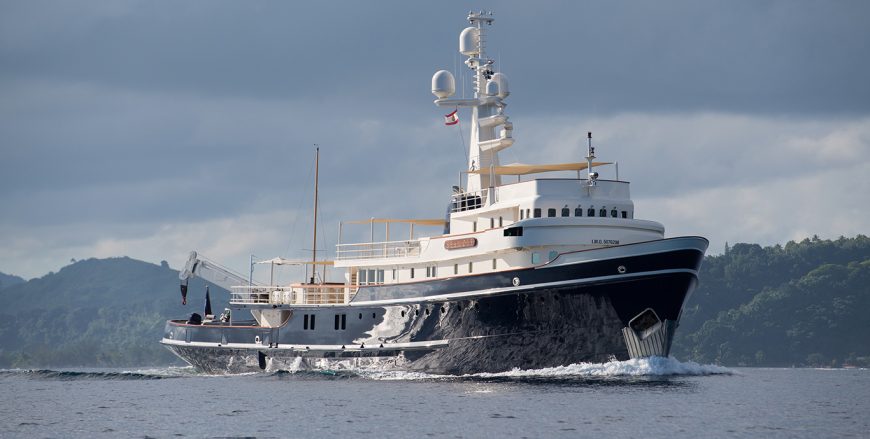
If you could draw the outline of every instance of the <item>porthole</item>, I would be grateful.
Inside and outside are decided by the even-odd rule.
[[[520,285],[520,279],[518,277],[514,277],[512,280],[512,283],[515,287]]]
[[[627,270],[625,266],[621,265],[617,268],[618,273],[622,274],[626,273]]]

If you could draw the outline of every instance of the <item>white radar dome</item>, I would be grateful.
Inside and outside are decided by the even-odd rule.
[[[486,94],[490,96],[495,96],[499,94],[499,88],[498,83],[497,83],[493,80],[489,80],[486,84]]]
[[[502,73],[494,73],[489,81],[496,83],[498,87],[497,96],[503,99],[507,97],[510,93],[508,83],[507,76]]]
[[[448,71],[444,70],[440,70],[433,75],[432,80],[431,90],[434,95],[440,99],[447,98],[455,94],[455,80],[453,75]]]
[[[480,37],[479,29],[472,27],[467,27],[461,32],[459,42],[459,50],[463,55],[470,56],[477,54],[478,52]]]

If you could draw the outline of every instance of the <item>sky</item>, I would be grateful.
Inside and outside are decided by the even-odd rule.
[[[332,255],[340,221],[378,217],[441,218],[466,157],[457,128],[443,126],[443,109],[433,106],[429,80],[437,69],[459,72],[458,36],[469,10],[493,10],[495,23],[488,31],[488,51],[511,84],[506,111],[514,125],[515,145],[501,154],[502,162],[545,163],[583,160],[586,131],[592,131],[599,159],[619,162],[620,179],[629,180],[637,217],[662,222],[667,236],[702,235],[711,240],[710,254],[722,253],[726,243],[751,242],[769,245],[810,237],[832,238],[870,233],[870,1],[736,1],[479,2],[84,1],[0,1],[0,271],[31,279],[59,269],[77,258],[126,256],[180,268],[192,249],[243,273],[251,257],[304,257],[311,248],[314,145],[321,147],[318,250]],[[367,230],[345,230],[345,238],[368,234]]]

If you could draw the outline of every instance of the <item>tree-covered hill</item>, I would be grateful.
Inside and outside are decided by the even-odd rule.
[[[178,272],[169,268],[167,264],[156,265],[124,257],[118,258],[82,260],[65,267],[58,272],[3,289],[0,296],[0,367],[97,366],[117,366],[165,364],[179,361],[159,343],[165,320],[172,318],[184,318],[192,312],[202,313],[205,285],[199,278],[190,282],[189,306],[182,306],[178,286]],[[228,298],[227,291],[211,286],[212,301],[218,309]]]
[[[734,365],[780,366],[787,365],[870,365],[870,269],[870,237],[860,236],[835,240],[812,239],[768,247],[751,244],[735,244],[722,255],[707,257],[700,271],[701,284],[687,304],[672,352],[678,359]],[[202,312],[205,284],[197,278],[190,283],[189,306],[180,306],[177,272],[164,263],[158,266],[128,258],[82,260],[49,275],[0,289],[0,367],[113,366],[140,366],[180,362],[158,343],[166,319],[187,317],[191,312]],[[227,300],[227,292],[212,286],[213,305],[218,311]]]
[[[20,277],[12,275],[7,274],[0,272],[0,290],[4,289],[4,288],[8,287],[25,282],[25,280]]]
[[[866,317],[870,309],[870,238],[860,235],[856,237],[831,240],[811,239],[763,248],[754,244],[737,244],[726,250],[725,254],[706,258],[700,273],[701,284],[688,303],[675,341],[674,354],[681,358],[732,365],[817,365],[870,363],[870,320]]]

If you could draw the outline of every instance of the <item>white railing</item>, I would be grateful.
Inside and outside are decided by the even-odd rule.
[[[421,246],[419,241],[415,240],[411,241],[407,240],[405,241],[392,241],[368,243],[363,243],[341,244],[337,245],[336,260],[358,259],[395,258],[413,256],[419,256]]]
[[[489,194],[489,189],[483,189],[483,190],[471,192],[466,192],[453,195],[450,209],[450,213],[467,211],[477,209],[483,207],[487,204],[487,198]]]
[[[347,303],[351,297],[349,289],[343,285],[302,285],[280,286],[235,286],[231,288],[230,304],[236,304],[296,305],[329,304],[338,304]]]

